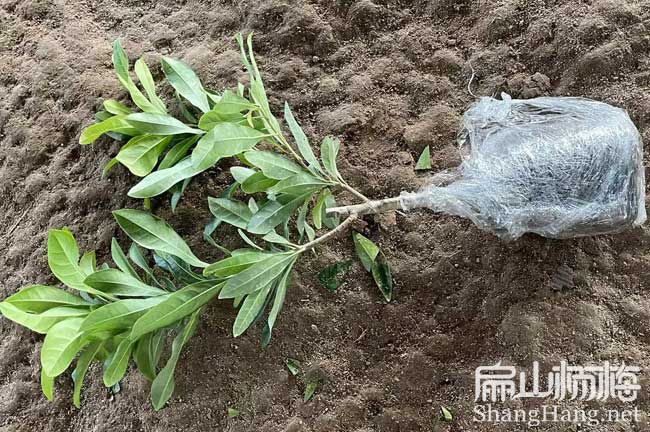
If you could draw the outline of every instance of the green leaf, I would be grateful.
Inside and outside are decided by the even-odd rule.
[[[250,197],[248,203],[249,210],[250,210],[252,214],[256,213],[259,209],[259,207],[257,204],[257,203],[253,197]]]
[[[173,187],[173,192],[172,197],[170,201],[170,206],[173,214],[175,212],[177,206],[192,178],[187,178]]]
[[[208,112],[210,108],[206,94],[198,77],[190,67],[181,61],[164,56],[161,60],[162,67],[168,81],[178,93],[203,112]]]
[[[216,217],[225,222],[236,227],[245,229],[252,216],[252,213],[246,204],[239,201],[223,198],[217,198],[209,197],[208,200],[210,212]]]
[[[256,108],[254,105],[246,99],[227,90],[226,90],[211,110],[203,115],[199,121],[199,127],[204,130],[210,130],[218,124],[224,122],[240,123],[246,120],[240,112]]]
[[[228,277],[234,275],[263,260],[269,257],[269,253],[257,251],[258,250],[249,250],[249,251],[215,262],[204,269],[203,274],[207,276],[222,278]]]
[[[238,228],[237,227],[237,231],[241,238],[250,246],[261,251],[264,249],[259,246],[246,235],[245,232]],[[235,255],[234,251],[232,255]]]
[[[307,138],[304,132],[295,119],[288,104],[285,101],[284,112],[285,119],[294,138],[300,152],[303,157],[307,162],[311,171],[315,173],[322,173],[322,169],[310,146]]]
[[[293,246],[293,244],[286,238],[274,231],[270,231],[270,232],[262,237],[263,240],[268,242],[271,243],[285,245],[294,247]]]
[[[85,284],[103,293],[109,294],[113,296],[130,297],[150,297],[163,295],[167,292],[159,288],[153,287],[146,284],[134,277],[117,269],[104,269],[96,272],[88,276],[84,281]]]
[[[274,186],[268,189],[267,193],[280,194],[285,194],[294,195],[303,194],[316,191],[331,184],[322,180],[308,173],[301,173],[280,181]]]
[[[353,238],[357,254],[364,268],[368,271],[372,271],[374,261],[380,251],[378,246],[368,239],[362,235],[358,233],[354,233]]]
[[[257,172],[250,176],[241,184],[241,190],[248,194],[252,194],[265,191],[271,187],[278,183],[278,181],[267,177],[261,172]]]
[[[157,369],[164,346],[164,342],[165,330],[159,330],[159,331],[146,334],[142,338],[138,340],[136,347],[133,352],[134,359],[140,371],[149,381],[153,381],[157,374]]]
[[[258,168],[269,178],[278,180],[282,180],[301,173],[305,173],[304,169],[294,162],[274,152],[253,150],[245,153],[244,156],[247,161]]]
[[[120,162],[115,158],[112,158],[105,166],[102,172],[102,176],[101,177],[103,178],[107,176],[109,172],[113,167],[114,166]]]
[[[352,262],[351,260],[344,260],[346,261],[341,261],[327,267],[317,274],[317,278],[322,285],[331,292],[335,292],[336,290],[343,282],[342,278],[350,269]]]
[[[247,110],[256,109],[255,105],[245,98],[229,90],[225,90],[219,99],[219,100],[214,106],[211,111],[215,111],[224,114],[237,114]]]
[[[274,325],[279,314],[283,306],[290,279],[291,272],[293,264],[285,269],[285,271],[277,283],[275,291],[275,295],[273,305],[267,319],[268,339],[264,345],[265,347],[269,343]]]
[[[79,250],[75,239],[71,232],[65,228],[61,230],[50,230],[48,234],[47,252],[48,256],[48,264],[53,273],[61,282],[70,287],[80,291],[98,295],[103,294],[86,285],[83,282],[86,276],[82,271],[78,263],[79,259]]]
[[[68,368],[75,356],[87,343],[87,339],[80,330],[80,326],[84,319],[82,318],[71,318],[60,322],[54,325],[48,332],[45,338],[41,351],[41,363],[45,374],[50,377],[55,377],[61,374]]]
[[[102,135],[109,132],[116,132],[128,135],[134,135],[138,134],[138,130],[132,125],[126,121],[127,116],[123,115],[116,115],[87,127],[82,131],[78,142],[83,145],[91,144],[97,140]]]
[[[155,166],[161,153],[162,153],[173,138],[170,136],[142,135],[132,138],[120,151],[116,157],[118,161],[128,168],[131,173],[142,178],[151,172]]]
[[[194,166],[198,169],[204,170],[211,167],[222,158],[234,156],[251,149],[267,135],[250,127],[229,123],[220,123],[211,130],[200,139],[192,153],[191,159]]]
[[[183,347],[186,345],[195,332],[198,325],[198,321],[201,310],[200,309],[193,313],[188,322],[181,328],[180,332],[173,341],[171,355],[165,366],[156,377],[153,382],[151,388],[151,396],[155,410],[161,410],[173,393],[175,386],[174,377],[175,369]]]
[[[156,135],[200,134],[205,133],[198,129],[194,129],[186,125],[177,119],[166,114],[152,113],[145,113],[136,113],[130,114],[124,117],[125,121],[134,128],[141,132]]]
[[[320,381],[311,381],[309,382],[308,382],[304,391],[303,400],[305,402],[307,402],[312,399],[313,396],[318,386],[319,382]]]
[[[328,136],[322,141],[321,148],[321,158],[326,171],[330,174],[332,178],[340,180],[342,179],[337,167],[336,161],[340,147],[340,143],[338,139]]]
[[[176,279],[184,284],[189,284],[204,280],[204,279],[201,275],[194,272],[189,265],[182,260],[174,256],[161,251],[155,251],[154,255],[154,259],[157,265],[162,269],[170,273]]]
[[[431,158],[430,153],[430,147],[427,145],[421,154],[416,164],[415,169],[416,170],[427,170],[432,168]]]
[[[317,229],[321,229],[322,227],[323,216],[325,215],[325,202],[327,197],[330,193],[329,189],[323,189],[319,194],[313,209],[312,213],[312,217],[314,225]]]
[[[132,243],[129,249],[129,256],[132,261],[141,269],[142,269],[151,280],[156,281],[155,277],[152,270],[142,252],[139,247],[136,243]]]
[[[195,311],[212,299],[219,291],[224,284],[216,281],[209,280],[195,283],[187,286],[171,294],[166,300],[152,308],[145,314],[137,320],[133,327],[129,339],[135,340],[148,333],[170,325],[174,323]]]
[[[229,279],[225,284],[219,296],[220,299],[233,298],[252,293],[265,287],[272,282],[294,263],[297,258],[298,254],[293,252],[272,254],[263,260],[258,262]]]
[[[389,302],[393,299],[393,283],[392,276],[389,264],[384,254],[380,252],[373,264],[371,271],[376,284],[380,289],[386,301]]]
[[[46,375],[43,368],[41,368],[41,372],[40,377],[42,391],[43,393],[49,401],[52,401],[54,397],[54,387],[55,381],[54,377],[50,377]]]
[[[127,338],[124,338],[118,346],[117,349],[109,359],[105,368],[103,376],[103,380],[106,387],[111,387],[118,383],[123,378],[126,373],[134,342]]]
[[[97,355],[104,347],[105,341],[97,341],[89,345],[84,349],[79,357],[75,368],[72,374],[74,385],[73,402],[76,408],[81,408],[81,392],[85,376],[90,365]]]
[[[252,169],[245,167],[235,166],[230,168],[230,172],[233,177],[238,183],[242,184],[250,177],[256,173],[256,171]]]
[[[315,231],[309,224],[305,224],[305,231],[309,240],[310,241],[311,241],[315,240],[316,236],[316,232]]]
[[[198,123],[199,128],[206,131],[210,131],[219,124],[225,123],[246,124],[246,118],[242,114],[238,113],[223,113],[219,111],[215,111],[214,109],[202,115]]]
[[[130,263],[124,252],[116,239],[112,237],[111,246],[111,255],[112,259],[119,269],[123,272],[127,274],[136,279],[140,280],[140,277]]]
[[[322,221],[328,228],[333,229],[340,224],[340,218],[337,216],[327,216],[325,210],[322,217]],[[335,199],[329,190],[326,190],[325,203],[324,209],[335,207],[336,203]]]
[[[137,76],[149,99],[159,112],[164,113],[167,111],[164,103],[156,94],[154,81],[150,71],[144,60],[140,57],[135,63],[134,69]]]
[[[125,105],[117,101],[112,99],[108,99],[103,102],[104,109],[110,113],[114,115],[127,115],[133,112]]]
[[[278,201],[269,200],[252,216],[247,228],[247,231],[254,234],[266,234],[285,221],[289,219],[292,214],[311,194],[311,192],[297,197],[288,197],[285,203]]]
[[[191,158],[188,157],[172,167],[156,171],[148,175],[137,184],[129,190],[128,195],[134,198],[150,198],[161,194],[168,190],[185,179],[193,177],[204,170],[195,168],[192,164]]]
[[[81,258],[79,262],[79,266],[82,272],[86,275],[88,275],[94,272],[96,268],[96,255],[94,251],[89,251],[84,254]]]
[[[227,414],[229,418],[232,418],[237,417],[240,415],[240,411],[236,409],[228,407],[227,410]]]
[[[198,124],[198,119],[194,114],[194,110],[191,109],[185,101],[183,101],[178,93],[175,94],[181,114],[186,121],[192,124]]]
[[[300,241],[302,241],[305,232],[306,226],[306,217],[311,199],[307,199],[301,207],[298,214],[296,224],[297,229],[300,236]]]
[[[152,250],[159,250],[171,254],[196,267],[206,267],[208,264],[198,259],[179,235],[163,220],[146,212],[132,209],[123,209],[112,212],[119,225],[132,240],[143,247]]]
[[[64,306],[68,306],[72,307],[79,306],[89,306],[92,304],[77,296],[57,288],[40,285],[33,285],[24,288],[6,299],[1,303],[10,303],[15,307],[25,312],[40,313],[52,308]]]
[[[123,49],[119,40],[115,40],[113,44],[113,60],[114,68],[120,82],[129,92],[134,103],[141,109],[146,112],[157,112],[160,110],[147,99],[137,87],[129,75],[129,64],[127,55]]]
[[[2,302],[0,305],[0,311],[5,318],[9,319],[33,331],[41,334],[45,334],[56,324],[64,320],[75,317],[82,317],[88,314],[89,310],[85,308],[62,306],[52,308],[40,313],[34,313],[26,312],[20,309],[13,304],[8,302]]]
[[[441,413],[441,419],[445,421],[446,422],[452,422],[453,420],[453,416],[452,414],[446,407],[442,406],[440,407]]]
[[[79,328],[86,333],[95,333],[101,331],[119,332],[128,329],[148,310],[164,301],[169,297],[163,296],[159,296],[145,299],[127,299],[109,303],[91,312],[85,319]]]
[[[158,168],[158,170],[161,170],[169,168],[175,165],[179,162],[186,156],[190,149],[198,140],[201,136],[195,135],[180,141],[173,146],[165,155]]]
[[[243,302],[233,325],[233,333],[234,337],[237,337],[244,333],[249,327],[262,310],[266,303],[266,299],[273,284],[268,282],[264,287],[248,295]]]
[[[300,368],[300,361],[299,363],[296,359],[288,358],[285,362],[287,369],[288,369],[292,376],[297,376],[299,372]]]

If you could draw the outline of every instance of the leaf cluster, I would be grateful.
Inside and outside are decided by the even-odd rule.
[[[161,63],[167,82],[174,89],[180,119],[173,116],[169,107],[159,96],[151,72],[142,58],[133,65],[137,83],[133,80],[127,56],[118,40],[113,45],[113,62],[118,79],[129,94],[135,108],[114,100],[106,100],[96,122],[81,133],[80,144],[90,144],[104,134],[125,143],[104,171],[120,163],[141,180],[128,191],[129,196],[146,200],[170,190],[173,210],[192,178],[226,158],[236,158],[238,164],[230,168],[234,183],[219,197],[208,197],[208,206],[213,218],[204,230],[204,238],[225,255],[222,259],[209,263],[196,256],[186,242],[163,220],[146,211],[131,209],[116,210],[113,214],[118,225],[132,241],[126,253],[114,238],[111,247],[112,267],[107,262],[97,266],[95,251],[80,253],[77,242],[69,229],[51,230],[48,236],[48,262],[53,275],[69,289],[40,285],[28,286],[0,303],[1,315],[45,336],[41,356],[43,393],[52,400],[55,379],[73,366],[74,404],[80,406],[80,393],[87,370],[94,361],[102,364],[104,385],[111,388],[121,381],[132,358],[139,371],[150,381],[153,408],[162,409],[174,391],[174,375],[181,352],[198,328],[200,313],[211,299],[230,299],[238,310],[232,329],[236,338],[258,321],[263,325],[262,346],[267,346],[289,290],[292,272],[299,257],[316,247],[347,224],[327,215],[326,209],[336,205],[333,191],[342,188],[364,197],[345,182],[336,165],[341,143],[331,136],[322,140],[318,158],[288,104],[284,104],[283,126],[273,114],[253,52],[251,37],[236,36],[242,60],[249,73],[249,85],[218,93],[205,89],[197,75],[184,63],[164,56]],[[388,263],[378,247],[358,233],[354,241],[362,264],[373,276],[387,301],[392,299],[392,280]],[[238,231],[244,246],[231,252],[214,239],[221,226],[229,226]],[[340,286],[337,267],[330,290]]]

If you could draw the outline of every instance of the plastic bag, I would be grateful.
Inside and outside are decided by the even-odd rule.
[[[503,239],[515,239],[527,232],[553,238],[565,238],[618,232],[632,226],[639,225],[646,221],[644,171],[642,163],[642,144],[640,134],[625,111],[600,102],[579,98],[546,97],[527,100],[513,100],[505,93],[502,100],[484,97],[466,112],[459,140],[463,162],[455,171],[434,176],[433,184],[416,193],[402,193],[399,204],[406,210],[417,207],[429,207],[435,211],[469,218],[480,228],[491,231]]]

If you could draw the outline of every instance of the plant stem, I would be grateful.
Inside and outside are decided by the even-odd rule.
[[[301,246],[297,253],[301,253],[312,249],[316,246],[322,243],[327,241],[339,233],[347,228],[350,224],[356,220],[358,216],[356,213],[352,213],[340,224],[335,228],[318,238]]]
[[[339,183],[342,188],[348,191],[365,202],[370,202],[371,200],[362,194],[345,182],[344,181]]]
[[[401,205],[399,196],[380,200],[369,201],[361,204],[346,206],[328,208],[326,211],[326,215],[335,215],[344,216],[349,214],[352,215],[357,215],[372,214],[399,209]]]

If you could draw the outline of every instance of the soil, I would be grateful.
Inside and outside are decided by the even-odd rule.
[[[417,188],[427,176],[414,174],[414,160],[430,144],[434,171],[458,164],[455,136],[463,112],[474,99],[467,89],[474,68],[473,94],[494,95],[504,91],[519,99],[547,95],[585,96],[626,108],[648,144],[650,137],[650,0],[312,0],[281,1],[0,0],[0,299],[31,283],[55,284],[45,258],[46,229],[70,226],[84,249],[96,249],[101,260],[107,260],[111,236],[124,240],[109,212],[138,203],[125,196],[135,179],[120,167],[104,180],[100,172],[119,147],[106,138],[89,147],[77,145],[78,136],[105,98],[127,98],[111,69],[111,41],[120,37],[132,61],[143,55],[153,65],[164,54],[189,62],[210,89],[230,88],[245,77],[232,37],[239,30],[255,32],[255,45],[274,109],[288,100],[311,138],[334,134],[342,138],[342,175],[368,196],[378,198]],[[177,372],[176,392],[165,411],[154,412],[148,399],[149,383],[132,368],[115,396],[104,388],[97,366],[88,375],[81,411],[72,407],[70,374],[58,378],[55,402],[47,402],[39,390],[39,351],[43,338],[6,320],[0,320],[0,431],[314,431],[529,431],[524,424],[474,423],[474,368],[500,361],[529,369],[536,359],[544,371],[564,360],[577,364],[623,361],[650,369],[650,229],[646,226],[617,235],[559,241],[530,235],[509,244],[459,218],[418,211],[410,214],[369,218],[357,228],[382,246],[392,265],[396,286],[396,300],[386,305],[370,278],[356,262],[345,284],[334,295],[320,286],[314,275],[327,264],[354,255],[350,237],[340,238],[300,262],[270,347],[261,349],[259,328],[236,340],[230,336],[234,313],[229,303],[214,303],[205,311],[197,334],[185,350]],[[173,216],[166,199],[154,200],[155,211],[170,221],[203,259],[219,255],[200,236],[208,217],[206,196],[219,194],[229,179],[224,165],[194,180]],[[649,383],[646,371],[639,400],[625,407],[641,409],[640,422],[596,425],[544,424],[540,430],[650,431]],[[303,378],[290,378],[283,362],[290,357],[300,361],[306,374],[323,379],[313,401],[302,402]],[[567,402],[565,406],[607,408],[617,406],[612,404]],[[440,405],[455,415],[452,424],[439,420]],[[228,406],[240,410],[238,418],[227,417]],[[223,243],[235,242],[233,233],[223,232]],[[339,202],[353,202],[353,198],[341,193]]]

